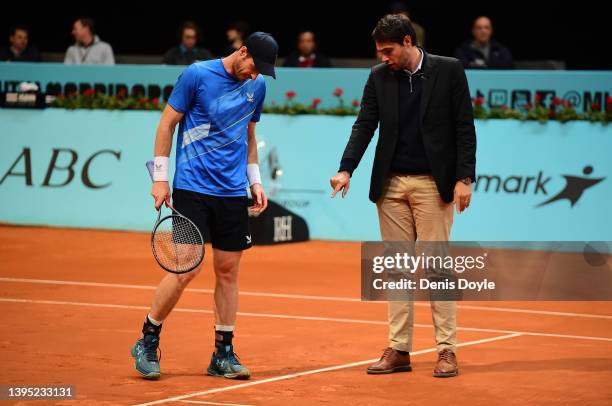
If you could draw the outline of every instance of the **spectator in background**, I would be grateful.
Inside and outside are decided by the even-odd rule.
[[[64,60],[64,64],[103,64],[112,65],[115,63],[113,51],[109,44],[100,40],[97,34],[96,36],[94,21],[89,18],[80,18],[74,21],[72,34],[77,42],[68,48]]]
[[[195,22],[189,21],[182,24],[179,31],[179,36],[181,41],[180,45],[170,49],[165,54],[163,58],[163,63],[171,65],[189,65],[197,61],[209,60],[214,58],[212,54],[208,49],[195,47],[200,39],[200,30],[198,25]]]
[[[315,67],[319,68],[324,67],[332,67],[331,61],[325,56],[320,53],[316,52],[317,46],[315,35],[312,31],[303,31],[298,34],[297,46],[297,50],[288,55],[284,63],[284,67],[295,67],[308,68]]]
[[[425,48],[425,29],[419,24],[412,20],[410,13],[407,6],[404,2],[399,1],[391,4],[390,9],[390,14],[401,14],[407,17],[411,22],[415,32],[417,41],[416,45],[422,48]]]
[[[0,62],[6,62],[10,61],[19,62],[40,62],[41,60],[40,54],[35,46],[29,44],[29,31],[27,27],[23,26],[16,26],[11,28],[9,36],[9,46],[2,49],[0,49]]]
[[[485,16],[481,16],[475,19],[472,28],[473,39],[465,41],[455,52],[455,57],[460,60],[465,68],[478,69],[513,69],[513,58],[509,49],[492,38],[493,30],[491,20]]]
[[[225,51],[225,55],[229,55],[239,49],[244,45],[244,41],[249,31],[249,27],[247,23],[243,21],[235,21],[229,25],[226,31],[227,40],[228,44]]]

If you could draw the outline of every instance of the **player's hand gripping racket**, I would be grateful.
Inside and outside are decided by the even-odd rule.
[[[151,235],[151,243],[153,255],[161,267],[165,270],[172,273],[179,274],[190,272],[199,266],[204,257],[205,249],[203,237],[197,226],[190,220],[178,212],[172,205],[167,205],[171,210],[171,214],[162,217],[162,204],[159,209],[159,214]],[[153,161],[148,161],[146,165],[152,180],[153,178]]]

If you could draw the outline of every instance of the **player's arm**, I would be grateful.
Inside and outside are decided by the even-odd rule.
[[[163,202],[170,203],[170,190],[168,181],[169,161],[172,145],[172,139],[176,125],[180,122],[183,117],[184,113],[178,112],[171,106],[167,104],[162,114],[156,133],[156,137],[154,150],[155,160],[154,158],[153,184],[151,193],[154,198],[155,209],[159,209]]]
[[[259,170],[257,144],[255,132],[256,123],[251,121],[248,125],[247,158],[247,175],[254,204],[250,209],[252,211],[256,213],[263,212],[267,207],[267,197],[262,186],[261,178]]]

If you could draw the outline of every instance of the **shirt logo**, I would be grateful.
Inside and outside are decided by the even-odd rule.
[[[246,235],[246,238],[247,244],[251,244],[252,243],[252,239],[250,235]]]
[[[249,103],[253,103],[254,101],[254,92],[247,92],[246,95],[247,100]]]

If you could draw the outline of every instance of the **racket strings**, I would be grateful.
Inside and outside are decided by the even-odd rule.
[[[202,258],[203,252],[203,243],[201,235],[192,222],[181,216],[172,215],[162,220],[156,228],[153,240],[153,250],[156,257],[160,264],[164,267],[175,272],[185,272],[191,270],[198,265]]]

